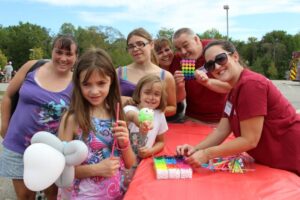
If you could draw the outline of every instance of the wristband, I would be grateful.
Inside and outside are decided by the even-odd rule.
[[[125,146],[125,147],[120,148],[119,145],[119,143],[116,147],[117,149],[123,151],[127,150],[130,146],[130,142],[128,140]]]

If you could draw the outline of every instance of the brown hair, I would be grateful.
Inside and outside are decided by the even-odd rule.
[[[163,37],[156,39],[154,42],[154,49],[157,54],[160,50],[161,51],[162,48],[168,46],[171,48],[172,48],[172,45],[169,39],[165,37]]]
[[[234,44],[229,41],[225,40],[215,40],[211,42],[207,45],[205,47],[203,51],[203,55],[204,57],[205,53],[207,50],[208,49],[213,46],[219,46],[224,50],[230,53],[234,53],[236,52],[238,53],[235,46],[234,45]],[[244,67],[244,68],[248,68],[243,59],[239,54],[239,61],[240,65]]]
[[[139,80],[133,94],[133,97],[132,97],[136,104],[139,104],[140,102],[140,94],[143,87],[147,84],[151,84],[151,86],[155,83],[160,83],[162,87],[162,90],[160,103],[157,109],[159,109],[163,112],[165,109],[167,105],[167,96],[165,88],[165,85],[163,81],[161,80],[159,76],[152,74],[148,74]]]
[[[57,48],[67,50],[67,51],[71,51],[71,45],[74,44],[76,45],[76,54],[78,54],[78,47],[77,42],[76,42],[74,37],[71,35],[58,35],[54,40],[52,44],[52,49]]]
[[[131,37],[136,36],[142,37],[142,38],[146,39],[149,43],[153,42],[153,39],[150,33],[148,32],[143,28],[139,28],[135,29],[128,34],[127,39],[127,46],[128,44],[128,43]],[[158,60],[154,51],[155,50],[151,50],[151,60],[154,64],[158,65]]]
[[[87,81],[90,77],[93,72],[97,72],[101,75],[105,75],[110,77],[111,83],[108,95],[105,101],[106,106],[109,113],[113,119],[116,114],[116,108],[117,103],[121,103],[121,97],[119,88],[119,84],[116,72],[114,66],[110,57],[104,50],[95,48],[97,49],[90,49],[83,54],[79,59],[74,68],[73,77],[73,81],[74,87],[71,100],[69,111],[66,117],[66,121],[71,114],[74,114],[76,122],[77,122],[82,130],[85,138],[89,131],[94,129],[91,122],[90,111],[90,104],[83,96],[80,87],[80,74],[86,71],[86,74],[83,81]],[[122,108],[119,114],[121,120],[124,120],[124,113]]]

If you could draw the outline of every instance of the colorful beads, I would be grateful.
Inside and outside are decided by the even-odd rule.
[[[233,173],[244,173],[248,171],[254,171],[254,165],[253,167],[254,160],[250,156],[242,154],[241,154],[234,156],[230,156],[222,158],[217,158],[210,160],[208,164],[202,164],[201,166],[208,169],[212,171],[227,171]]]
[[[154,157],[154,165],[157,179],[183,179],[192,178],[192,170],[190,166],[184,162],[184,160],[182,156],[161,156],[159,157]]]
[[[191,59],[182,59],[180,63],[181,63],[181,69],[183,74],[185,78],[185,80],[190,80],[194,79],[194,73],[196,68],[195,64],[195,60]]]

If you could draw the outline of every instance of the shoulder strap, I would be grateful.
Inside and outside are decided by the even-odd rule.
[[[123,79],[126,80],[128,79],[127,74],[127,66],[124,66],[123,69],[124,70],[123,73]]]
[[[121,65],[118,69],[118,74],[119,78],[121,78],[125,80],[127,80],[127,67],[125,66],[122,67]]]
[[[16,108],[18,102],[19,96],[19,91],[20,87],[17,92],[16,90],[16,93],[12,96],[11,101],[11,114],[10,119],[13,114]],[[32,66],[27,72],[25,76],[27,76],[28,73],[36,69],[44,64],[50,60],[43,59],[41,60],[39,60],[34,64]],[[25,78],[24,79],[25,81]]]
[[[26,74],[27,76],[28,73],[33,71],[43,65],[49,61],[50,60],[42,59],[40,60],[39,60],[33,65],[32,66],[28,71]]]
[[[121,80],[122,76],[122,66],[119,66],[117,72],[118,70],[118,76]]]
[[[165,80],[165,71],[166,70],[162,69],[160,75],[161,80]]]

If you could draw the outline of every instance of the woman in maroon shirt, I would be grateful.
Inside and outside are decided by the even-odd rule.
[[[206,62],[205,65],[206,70],[212,72],[214,77],[231,85],[232,89],[228,96],[222,119],[215,130],[196,146],[182,145],[177,147],[177,152],[188,156],[187,161],[195,167],[213,158],[241,153],[246,151],[259,163],[275,168],[282,169],[294,172],[300,176],[300,116],[288,101],[272,83],[270,80],[261,75],[243,67],[239,61],[239,55],[232,43],[226,41],[218,40],[207,45],[204,50],[204,54]],[[232,131],[236,138],[230,141],[222,143],[228,136]]]

